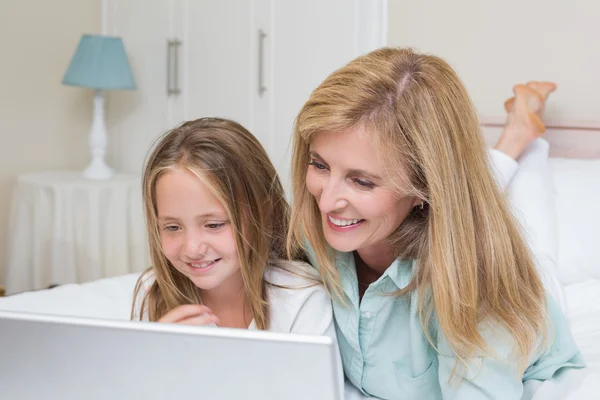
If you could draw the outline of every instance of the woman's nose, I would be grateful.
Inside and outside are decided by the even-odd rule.
[[[319,207],[322,213],[330,213],[336,210],[342,209],[347,207],[348,203],[343,185],[343,183],[330,178],[327,181],[322,190],[321,195],[318,202]]]

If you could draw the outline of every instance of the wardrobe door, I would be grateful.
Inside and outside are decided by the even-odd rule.
[[[181,97],[185,118],[189,119],[205,116],[223,117],[235,120],[251,130],[254,122],[252,96],[256,86],[255,74],[253,70],[253,48],[257,36],[252,34],[254,1],[245,0],[230,0],[222,1],[200,0],[175,0],[181,6],[177,8],[176,21],[181,24],[177,29],[181,29],[182,81]]]
[[[251,45],[251,61],[249,68],[253,80],[251,88],[251,96],[253,108],[253,115],[252,132],[261,142],[268,152],[273,128],[274,91],[273,86],[273,49],[274,35],[272,15],[273,2],[278,0],[253,0],[254,7],[252,16],[253,22],[250,34],[253,39]]]
[[[110,138],[109,146],[112,164],[118,171],[141,173],[144,160],[153,141],[162,132],[170,128],[177,122],[173,115],[173,100],[176,90],[176,73],[174,69],[176,50],[173,40],[171,18],[173,11],[173,4],[171,0],[153,0],[151,7],[146,0],[109,0],[107,4],[107,34],[121,36],[132,69],[137,89],[129,91],[108,91],[107,105],[108,127]]]
[[[357,56],[359,51],[358,40],[359,27],[356,2],[345,0],[309,0],[297,1],[273,1],[272,14],[273,27],[272,46],[272,79],[269,95],[273,97],[272,126],[267,139],[269,153],[289,193],[289,176],[291,156],[291,140],[295,118],[312,91],[332,72]]]

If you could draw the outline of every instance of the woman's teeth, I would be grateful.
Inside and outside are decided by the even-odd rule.
[[[341,227],[354,225],[363,220],[359,219],[347,220],[342,220],[336,219],[330,216],[328,216],[329,219],[334,225],[339,226]]]

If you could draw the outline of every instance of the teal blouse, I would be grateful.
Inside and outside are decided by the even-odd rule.
[[[412,278],[414,265],[412,261],[396,260],[377,281],[371,284],[360,302],[355,264],[352,253],[336,253],[336,260],[347,305],[335,300],[333,305],[338,340],[346,376],[363,394],[386,399],[435,399],[448,398],[471,399],[520,399],[523,391],[523,382],[530,379],[547,380],[563,369],[584,367],[584,361],[571,335],[566,319],[552,298],[548,299],[551,333],[550,345],[543,352],[532,357],[523,376],[517,376],[517,362],[511,360],[511,337],[496,330],[482,331],[483,337],[498,356],[494,358],[476,358],[471,361],[464,379],[449,381],[456,359],[442,332],[438,330],[433,336],[437,343],[438,351],[427,341],[420,323],[418,313],[418,297],[415,293],[402,296],[388,296],[384,294],[406,287]],[[312,262],[316,266],[314,254],[309,254]]]

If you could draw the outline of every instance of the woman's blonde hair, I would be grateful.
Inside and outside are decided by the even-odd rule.
[[[293,146],[292,175],[293,200],[288,245],[292,248],[307,242],[315,253],[319,269],[328,288],[343,300],[334,253],[325,240],[318,205],[306,188],[306,175],[309,162],[309,143],[316,133],[346,131],[361,128],[367,132],[385,169],[385,176],[402,196],[414,196],[425,202],[425,208],[417,207],[388,239],[397,258],[416,260],[416,269],[411,283],[394,295],[418,291],[420,322],[428,339],[435,346],[431,331],[434,317],[462,365],[480,352],[493,355],[493,350],[486,345],[479,329],[487,324],[500,324],[511,336],[523,370],[540,337],[546,330],[545,294],[528,247],[491,173],[475,110],[463,84],[451,67],[443,59],[400,48],[382,48],[356,59],[330,75],[312,94],[301,110],[296,121]]]
[[[134,295],[137,300],[147,275],[153,272],[155,280],[147,292],[142,295],[141,304],[134,304],[132,310],[132,320],[137,310],[147,313],[149,321],[157,321],[167,312],[180,305],[201,303],[199,289],[185,276],[175,269],[163,253],[157,219],[156,184],[164,172],[175,168],[186,169],[197,175],[209,188],[222,204],[228,216],[233,230],[244,288],[243,297],[253,316],[258,329],[267,329],[269,325],[269,311],[263,275],[267,266],[274,260],[286,257],[285,240],[289,218],[289,208],[284,196],[284,191],[275,169],[258,140],[240,124],[228,120],[215,118],[203,118],[187,122],[167,133],[159,139],[147,161],[143,178],[143,195],[152,265],[138,280]]]

